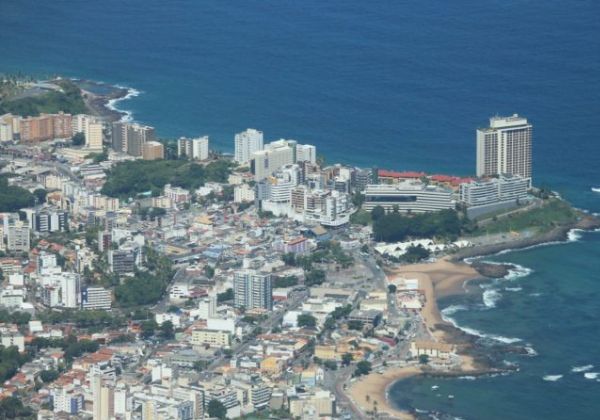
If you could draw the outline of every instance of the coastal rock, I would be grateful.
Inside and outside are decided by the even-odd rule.
[[[506,276],[509,274],[509,270],[514,267],[509,264],[493,264],[480,261],[472,262],[472,267],[479,273],[483,276],[490,278],[501,278]]]

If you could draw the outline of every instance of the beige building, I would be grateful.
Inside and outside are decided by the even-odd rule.
[[[290,398],[289,404],[289,408],[292,418],[307,418],[304,416],[324,417],[333,416],[335,405],[335,397],[329,391],[319,390],[307,395],[301,395]]]
[[[528,123],[527,119],[515,114],[509,117],[490,117],[490,127],[477,130],[477,163],[476,168],[477,176],[512,175],[520,175],[526,178],[530,178],[532,174],[532,125]]]
[[[142,156],[144,160],[149,160],[164,159],[164,147],[162,143],[155,141],[150,141],[143,144],[142,149]]]
[[[231,343],[231,338],[229,332],[225,331],[206,329],[199,330],[195,330],[192,332],[191,343],[194,346],[199,346],[208,345],[211,347],[229,347]]]
[[[103,145],[103,124],[100,122],[91,122],[86,125],[85,136],[85,140],[86,148],[92,150],[102,151]]]

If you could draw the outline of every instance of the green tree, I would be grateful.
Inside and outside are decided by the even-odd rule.
[[[33,191],[33,195],[35,196],[36,201],[38,204],[42,204],[46,202],[47,191],[46,190],[42,188],[39,188]]]
[[[381,206],[377,205],[379,206],[374,207],[371,212],[371,218],[375,221],[377,221],[381,219],[385,216],[385,209]]]
[[[346,353],[342,355],[342,365],[344,366],[348,366],[353,360],[353,355],[350,353]]]
[[[146,339],[154,335],[155,330],[157,326],[156,322],[152,319],[147,321],[143,321],[141,324],[141,336]]]
[[[45,370],[40,373],[40,379],[45,383],[53,382],[55,380],[59,377],[59,372],[55,370]]]
[[[397,290],[397,286],[393,284],[389,284],[388,287],[388,292],[391,294],[395,294]]]
[[[420,364],[428,364],[429,360],[429,356],[425,354],[420,354],[418,358]]]
[[[170,340],[174,338],[175,334],[173,324],[171,321],[166,321],[161,324],[160,329],[160,334],[162,338],[166,340]]]
[[[209,417],[221,419],[225,419],[227,415],[227,411],[225,406],[220,401],[216,399],[212,399],[208,404],[207,410],[208,412]]]
[[[86,141],[85,134],[81,132],[79,132],[74,135],[73,136],[71,140],[73,146],[81,146],[85,144],[85,139]]]
[[[372,366],[370,362],[364,360],[359,362],[358,362],[355,369],[354,376],[360,376],[369,374],[372,368]]]
[[[311,328],[316,326],[317,321],[315,317],[309,314],[300,314],[297,318],[297,323],[299,327],[309,327]]]

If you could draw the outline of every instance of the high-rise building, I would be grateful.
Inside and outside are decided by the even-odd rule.
[[[178,157],[186,156],[189,160],[205,160],[209,158],[209,136],[202,136],[204,137],[192,138],[188,138],[182,137],[178,139]]]
[[[164,148],[163,144],[157,141],[149,141],[144,144],[142,148],[142,156],[144,160],[149,160],[164,159]]]
[[[112,144],[113,150],[126,153],[133,156],[142,156],[143,149],[143,145],[148,142],[155,140],[155,131],[153,127],[123,122],[114,122],[112,128]]]
[[[296,159],[296,142],[292,140],[286,140],[282,139],[266,145],[263,150],[259,151],[253,153],[251,159],[251,169],[256,181],[260,181],[271,175],[277,170],[283,166],[295,163]]]
[[[298,144],[296,148],[296,162],[309,162],[315,165],[316,161],[316,147],[313,145],[302,145]]]
[[[254,153],[263,149],[263,132],[250,128],[245,131],[235,135],[235,150],[234,157],[235,161],[241,164],[248,164]]]
[[[264,274],[251,270],[241,270],[234,273],[234,306],[238,308],[253,309],[257,308],[271,310],[272,308],[272,283],[270,274]]]
[[[103,147],[103,127],[102,123],[98,122],[89,122],[86,126],[86,128],[84,132],[85,136],[85,144],[88,149],[101,151]]]
[[[121,152],[127,152],[127,142],[128,128],[128,124],[124,122],[114,122],[112,125],[112,147],[114,151]]]
[[[28,226],[24,226],[22,222],[19,222],[14,225],[8,227],[7,234],[7,249],[12,251],[23,252],[28,252],[30,249],[30,230]]]
[[[532,172],[532,126],[526,119],[515,114],[509,117],[496,117],[490,118],[490,127],[477,130],[477,176],[512,175],[519,175],[530,179]]]

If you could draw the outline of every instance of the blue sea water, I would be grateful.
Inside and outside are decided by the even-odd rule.
[[[78,77],[131,86],[142,94],[118,105],[132,111],[135,119],[155,126],[163,137],[209,134],[213,147],[231,152],[234,133],[251,126],[263,130],[268,140],[284,137],[315,144],[328,161],[341,161],[357,165],[463,174],[474,172],[474,130],[494,114],[521,113],[534,124],[534,183],[549,185],[578,206],[600,212],[600,195],[589,188],[600,185],[600,3],[594,0],[570,2],[555,0],[356,1],[292,1],[112,0],[0,0],[0,71]],[[505,255],[501,258],[534,269],[533,273],[518,280],[521,291],[503,291],[496,307],[483,311],[463,311],[452,315],[459,323],[493,334],[519,338],[531,344],[539,356],[517,360],[522,371],[508,377],[443,382],[457,396],[450,405],[424,391],[430,383],[417,379],[397,386],[398,392],[422,408],[443,409],[466,418],[566,418],[587,418],[600,411],[600,402],[595,399],[600,383],[567,372],[571,364],[600,364],[600,349],[598,309],[599,234],[585,234],[578,242]],[[565,374],[555,382],[542,381],[542,375]]]

